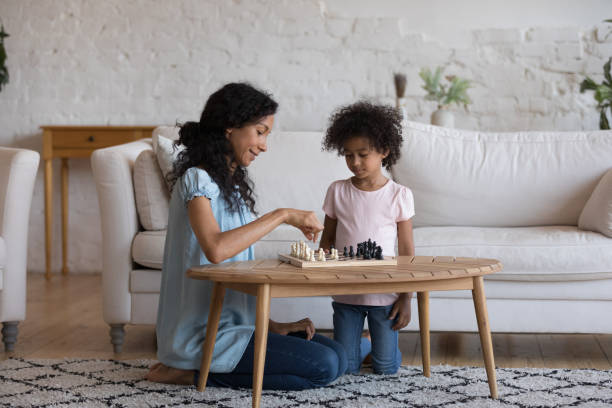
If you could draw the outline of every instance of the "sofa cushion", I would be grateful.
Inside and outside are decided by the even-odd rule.
[[[581,213],[578,223],[579,228],[586,230],[599,232],[607,236],[612,238],[612,168],[602,177],[590,197]]]
[[[151,150],[144,150],[138,156],[134,164],[134,171],[133,176],[134,182],[135,198],[139,219],[141,224],[145,230],[163,230],[167,228],[170,195],[158,164],[155,153]]]
[[[486,277],[490,279],[531,280],[573,280],[612,279],[612,240],[598,233],[583,231],[571,226],[546,226],[542,227],[500,228],[450,227],[423,227],[414,229],[416,255],[458,256],[492,258],[500,260],[505,265],[501,272]]]
[[[157,152],[158,138],[162,136],[172,141],[178,140],[179,136],[179,127],[175,126],[158,126],[153,130],[152,135],[152,147],[154,152]]]
[[[135,237],[132,244],[132,257],[133,261],[143,266],[155,269],[161,269],[163,262],[163,255],[165,242],[166,230],[161,230],[157,231],[143,231],[138,233]]]
[[[174,141],[163,136],[159,135],[157,138],[157,148],[156,153],[158,164],[162,174],[163,179],[166,184],[168,190],[170,191],[171,187],[168,177],[173,169],[174,163],[183,147],[174,145]]]
[[[491,133],[444,128],[413,122],[404,122],[404,143],[402,147],[402,156],[392,171],[396,181],[411,188],[415,199],[414,226],[474,226],[497,227],[551,225],[577,225],[579,215],[601,176],[609,169],[612,155],[612,131],[570,132],[533,132]]]

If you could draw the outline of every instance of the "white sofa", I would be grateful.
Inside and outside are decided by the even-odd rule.
[[[23,149],[0,147],[0,320],[3,324],[2,335],[5,351],[13,351],[17,338],[19,322],[25,320],[26,310],[26,282],[27,240],[29,225],[30,207],[35,179],[39,162],[39,154],[34,151]]]
[[[485,284],[492,331],[508,332],[575,332],[612,333],[612,239],[599,233],[577,229],[578,219],[597,183],[612,166],[612,132],[548,132],[483,133],[442,128],[406,121],[402,157],[392,171],[393,179],[413,189],[416,207],[415,230],[416,255],[474,256],[500,259],[505,266],[503,272],[488,277]],[[104,318],[111,326],[111,338],[117,352],[121,349],[125,324],[155,324],[165,230],[162,215],[167,208],[167,192],[148,202],[162,204],[158,209],[142,209],[140,223],[135,202],[132,168],[138,155],[155,147],[158,134],[176,138],[176,128],[162,127],[155,130],[153,138],[96,151],[91,159],[100,201],[103,237],[103,286]],[[294,207],[314,210],[323,218],[321,207],[327,186],[334,180],[351,176],[343,159],[335,154],[321,151],[322,132],[275,132],[268,138],[268,151],[248,167],[257,193],[257,207],[262,213],[277,207]],[[432,292],[430,302],[431,330],[477,331],[470,294],[466,292]],[[284,321],[310,316],[318,328],[331,328],[331,309],[329,298],[273,299],[272,318]],[[300,234],[289,226],[281,226],[256,244],[256,258],[276,257],[278,251],[287,251],[291,242],[300,239]],[[155,194],[155,177],[162,179],[157,168],[156,174],[149,172],[146,194]],[[144,216],[150,225],[152,216],[155,231],[142,230]],[[417,313],[413,313],[413,321],[407,329],[418,329]],[[612,198],[612,189],[603,193]],[[148,151],[149,162],[155,154]],[[143,187],[136,186],[142,195]]]

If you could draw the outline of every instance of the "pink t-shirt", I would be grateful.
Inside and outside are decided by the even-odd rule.
[[[342,253],[344,246],[349,249],[351,244],[356,252],[356,244],[370,239],[382,247],[383,255],[395,256],[395,247],[397,236],[397,223],[408,220],[414,216],[414,204],[412,192],[407,187],[400,185],[389,179],[385,185],[376,191],[363,191],[354,186],[350,179],[334,181],[328,189],[323,206],[323,210],[327,216],[337,220],[335,247]],[[395,302],[398,296],[395,292],[388,294],[338,295],[332,298],[338,302],[359,305],[386,306]]]

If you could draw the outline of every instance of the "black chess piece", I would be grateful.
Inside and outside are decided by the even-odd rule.
[[[346,246],[345,246],[343,251],[343,255],[344,257],[348,257],[348,251]]]
[[[377,246],[376,250],[375,259],[380,260],[384,259],[383,258],[382,254],[382,250],[381,246]]]
[[[352,245],[350,247],[349,255],[352,259],[355,256],[354,249]]]
[[[364,260],[368,260],[371,259],[370,254],[368,251],[365,251],[363,258]]]

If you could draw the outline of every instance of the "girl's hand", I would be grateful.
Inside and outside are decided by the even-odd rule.
[[[269,330],[270,332],[282,335],[286,335],[293,332],[298,332],[302,331],[306,332],[306,339],[311,340],[315,333],[315,328],[313,322],[308,318],[306,318],[296,322],[284,323],[279,323],[274,321],[270,319],[269,324]]]
[[[401,293],[398,298],[394,304],[392,309],[388,318],[390,320],[396,319],[395,323],[392,327],[393,330],[397,331],[407,326],[411,319],[411,293]]]
[[[319,234],[323,229],[323,225],[319,221],[314,212],[294,209],[287,209],[287,214],[286,223],[300,229],[307,239],[316,242]]]

